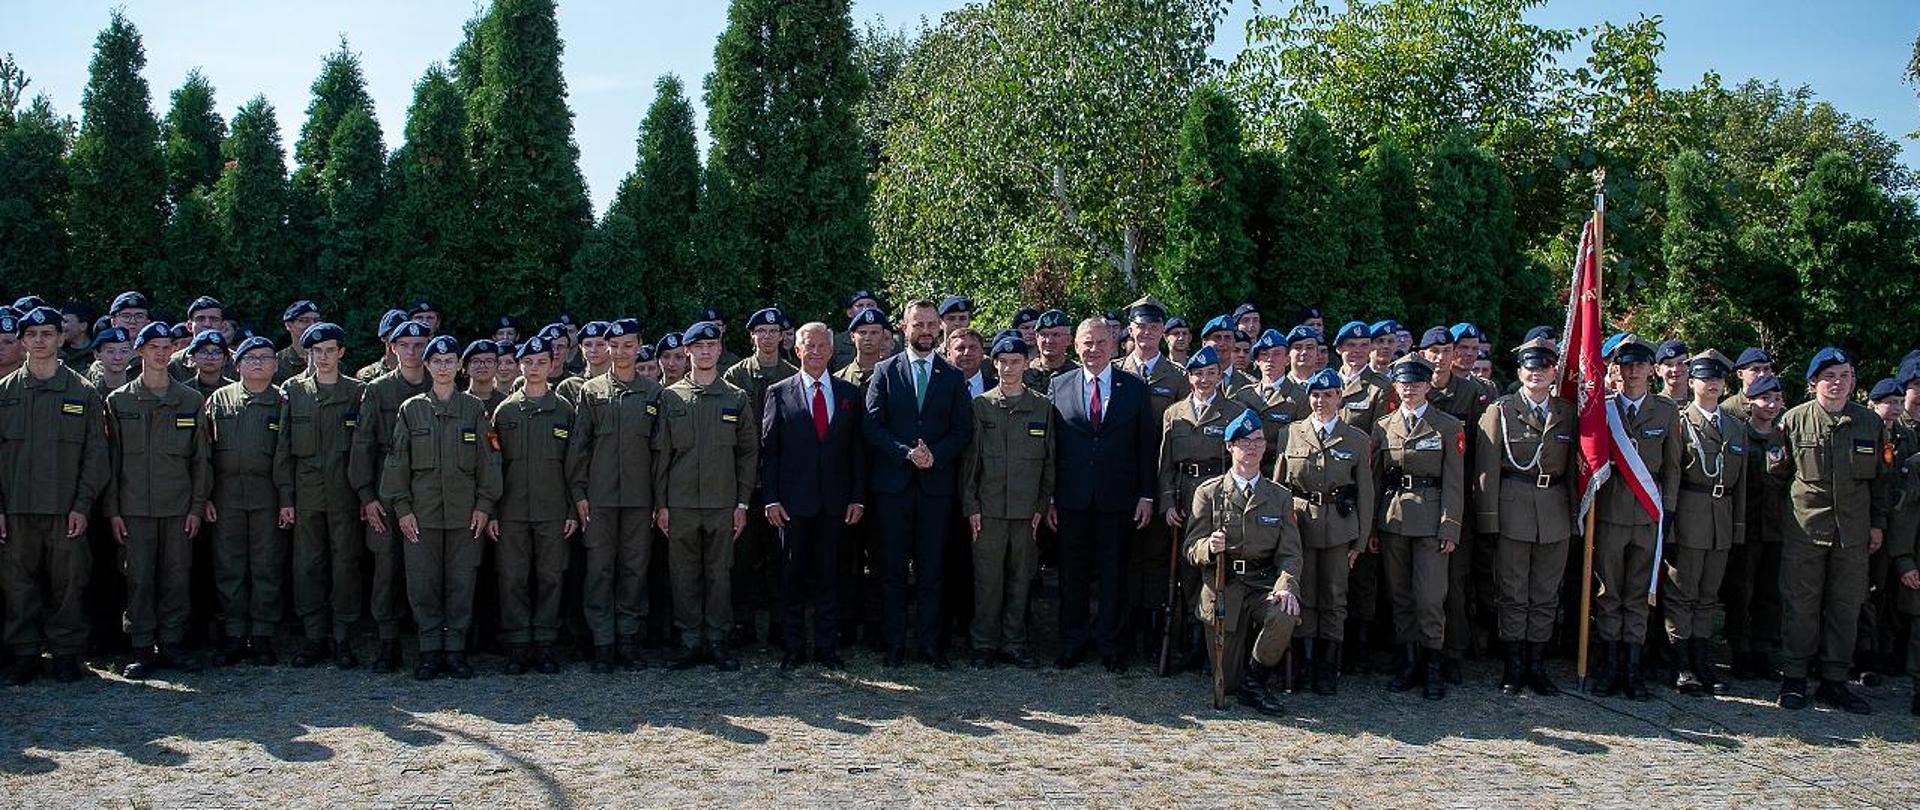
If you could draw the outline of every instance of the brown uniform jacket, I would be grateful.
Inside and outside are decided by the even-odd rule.
[[[1310,416],[1291,424],[1286,447],[1275,463],[1274,478],[1291,492],[1304,547],[1314,550],[1346,544],[1352,552],[1362,550],[1373,531],[1377,483],[1369,434],[1335,417],[1329,435],[1323,438]]]
[[[1375,467],[1383,477],[1378,530],[1410,537],[1438,537],[1442,542],[1459,540],[1465,508],[1464,456],[1467,445],[1462,422],[1429,403],[1410,431],[1402,410],[1384,416],[1375,427],[1372,445],[1375,455]]]
[[[1183,399],[1165,411],[1162,418],[1157,473],[1158,506],[1160,510],[1191,504],[1194,493],[1201,483],[1225,472],[1230,465],[1230,456],[1224,437],[1225,427],[1247,410],[1244,404],[1216,391],[1215,397],[1197,412],[1191,397]]]
[[[1483,413],[1475,430],[1473,497],[1477,533],[1526,542],[1551,543],[1567,540],[1574,532],[1574,517],[1580,496],[1573,477],[1578,421],[1571,402],[1555,397],[1547,398],[1547,418],[1542,421],[1524,394],[1504,395]]]
[[[1119,369],[1140,378],[1146,383],[1152,410],[1153,424],[1159,424],[1169,406],[1186,398],[1191,390],[1183,368],[1163,353],[1154,361],[1151,373],[1142,373],[1142,364],[1133,354],[1128,354],[1115,364]]]
[[[1610,395],[1607,406],[1616,409],[1626,433],[1634,442],[1635,450],[1658,487],[1664,512],[1671,517],[1675,511],[1684,466],[1683,449],[1684,430],[1677,406],[1670,399],[1649,392],[1642,402],[1636,415],[1629,419],[1627,401],[1619,394]],[[1625,483],[1626,470],[1617,470],[1596,495],[1594,507],[1599,521],[1623,525],[1651,525],[1653,521]]]
[[[1216,529],[1226,533],[1227,580],[1224,606],[1228,633],[1236,630],[1247,599],[1282,593],[1296,593],[1303,559],[1300,537],[1293,515],[1293,495],[1283,486],[1263,477],[1255,477],[1251,496],[1242,496],[1231,473],[1207,480],[1197,488],[1192,499],[1185,534],[1187,560],[1201,568],[1203,585],[1196,613],[1204,622],[1214,618],[1217,595],[1213,588],[1213,556],[1208,547],[1210,536]]]
[[[1683,449],[1684,466],[1675,519],[1674,543],[1681,547],[1711,550],[1728,550],[1732,545],[1744,542],[1748,492],[1747,463],[1750,442],[1745,420],[1720,408],[1718,428],[1713,427],[1706,415],[1690,405],[1682,410],[1684,433]]]

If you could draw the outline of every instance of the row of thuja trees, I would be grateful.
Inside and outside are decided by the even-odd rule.
[[[966,291],[994,323],[1026,304],[1108,310],[1149,291],[1196,319],[1250,299],[1274,314],[1318,304],[1332,321],[1395,316],[1416,327],[1472,319],[1509,346],[1530,325],[1555,322],[1596,167],[1609,169],[1608,312],[1620,326],[1729,350],[1762,344],[1791,359],[1827,342],[1852,347],[1880,374],[1912,344],[1904,327],[1919,320],[1920,221],[1895,139],[1796,86],[1707,75],[1680,86],[1660,74],[1665,38],[1659,17],[1559,30],[1527,22],[1539,0],[1357,0],[1336,8],[1307,0],[1256,7],[1242,52],[1224,64],[1208,56],[1233,0],[982,0],[907,30],[852,24],[848,0],[733,0],[702,93],[711,148],[700,154],[692,97],[677,77],[662,77],[639,129],[637,164],[596,219],[579,172],[553,0],[491,0],[445,62],[418,79],[402,133],[380,130],[359,62],[346,43],[324,58],[290,155],[268,100],[256,96],[223,119],[209,78],[190,74],[156,115],[134,23],[116,12],[96,42],[78,123],[60,117],[10,60],[0,66],[0,286],[101,299],[123,288],[146,288],[171,307],[210,289],[257,323],[295,296],[316,298],[363,336],[382,309],[420,295],[436,300],[463,334],[507,313],[538,322],[567,307],[584,316],[638,315],[653,335],[711,304],[737,314],[776,300],[798,317],[836,319],[846,290],[875,285],[894,298]]]

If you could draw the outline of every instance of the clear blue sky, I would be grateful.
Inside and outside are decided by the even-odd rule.
[[[289,153],[321,59],[344,33],[360,54],[389,149],[398,141],[413,83],[431,62],[442,61],[460,39],[460,24],[475,13],[475,0],[332,0],[296,2],[261,0],[123,0],[126,11],[144,35],[156,115],[165,113],[168,94],[191,68],[199,67],[215,85],[223,116],[257,93],[264,93],[277,109]],[[1575,28],[1607,17],[1621,22],[1641,13],[1666,15],[1667,49],[1663,62],[1667,85],[1688,85],[1711,67],[1731,83],[1750,76],[1812,86],[1821,97],[1898,135],[1920,129],[1920,101],[1900,78],[1920,23],[1920,3],[1909,0],[1700,0],[1596,3],[1559,0],[1532,15],[1544,24]],[[560,23],[566,46],[564,61],[584,173],[598,211],[634,161],[634,137],[658,75],[671,72],[682,76],[696,100],[726,13],[723,0],[561,0]],[[116,1],[19,2],[6,15],[9,30],[0,39],[0,51],[11,51],[33,79],[33,91],[50,93],[59,109],[76,116],[93,40]],[[912,27],[960,5],[960,0],[855,0],[856,23],[882,16],[890,25]],[[1240,49],[1251,0],[1240,0],[1214,51],[1224,60]],[[1920,169],[1920,150],[1908,141],[1906,161]]]

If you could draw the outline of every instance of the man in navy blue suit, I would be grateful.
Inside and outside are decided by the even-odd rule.
[[[814,610],[814,658],[829,670],[845,668],[837,652],[837,571],[842,530],[861,522],[864,510],[867,452],[859,431],[863,413],[858,386],[831,376],[829,367],[834,349],[832,331],[823,323],[805,323],[796,334],[795,352],[801,371],[770,386],[765,394],[760,457],[765,516],[778,535],[781,556],[785,653],[781,669],[793,670],[807,661],[805,614],[810,601]]]
[[[905,658],[909,560],[913,566],[917,613],[917,639],[920,655],[937,669],[949,669],[941,638],[943,558],[953,510],[958,468],[972,431],[971,404],[961,372],[935,353],[941,334],[941,322],[934,303],[925,299],[911,302],[902,314],[901,331],[907,340],[907,349],[876,364],[867,390],[862,431],[871,452],[868,483],[882,539],[883,631],[887,645],[886,666],[899,667]]]
[[[1144,381],[1112,366],[1115,344],[1104,318],[1082,320],[1074,338],[1082,367],[1055,377],[1050,390],[1056,426],[1056,487],[1048,521],[1059,533],[1060,633],[1063,648],[1056,665],[1067,670],[1082,662],[1090,639],[1096,646],[1108,671],[1119,672],[1126,668],[1120,633],[1124,615],[1124,570],[1131,533],[1152,520],[1159,434]],[[1089,631],[1089,596],[1093,579],[1098,578],[1099,615]]]

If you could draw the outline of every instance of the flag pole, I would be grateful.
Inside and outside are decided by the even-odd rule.
[[[1582,575],[1581,580],[1579,630],[1577,645],[1577,678],[1584,684],[1588,672],[1596,521],[1597,503],[1589,506],[1584,522]],[[1604,186],[1606,171],[1604,165],[1593,172],[1595,195],[1593,221],[1594,286],[1598,300],[1605,301],[1600,295],[1604,278],[1603,267],[1604,220],[1606,201]]]

